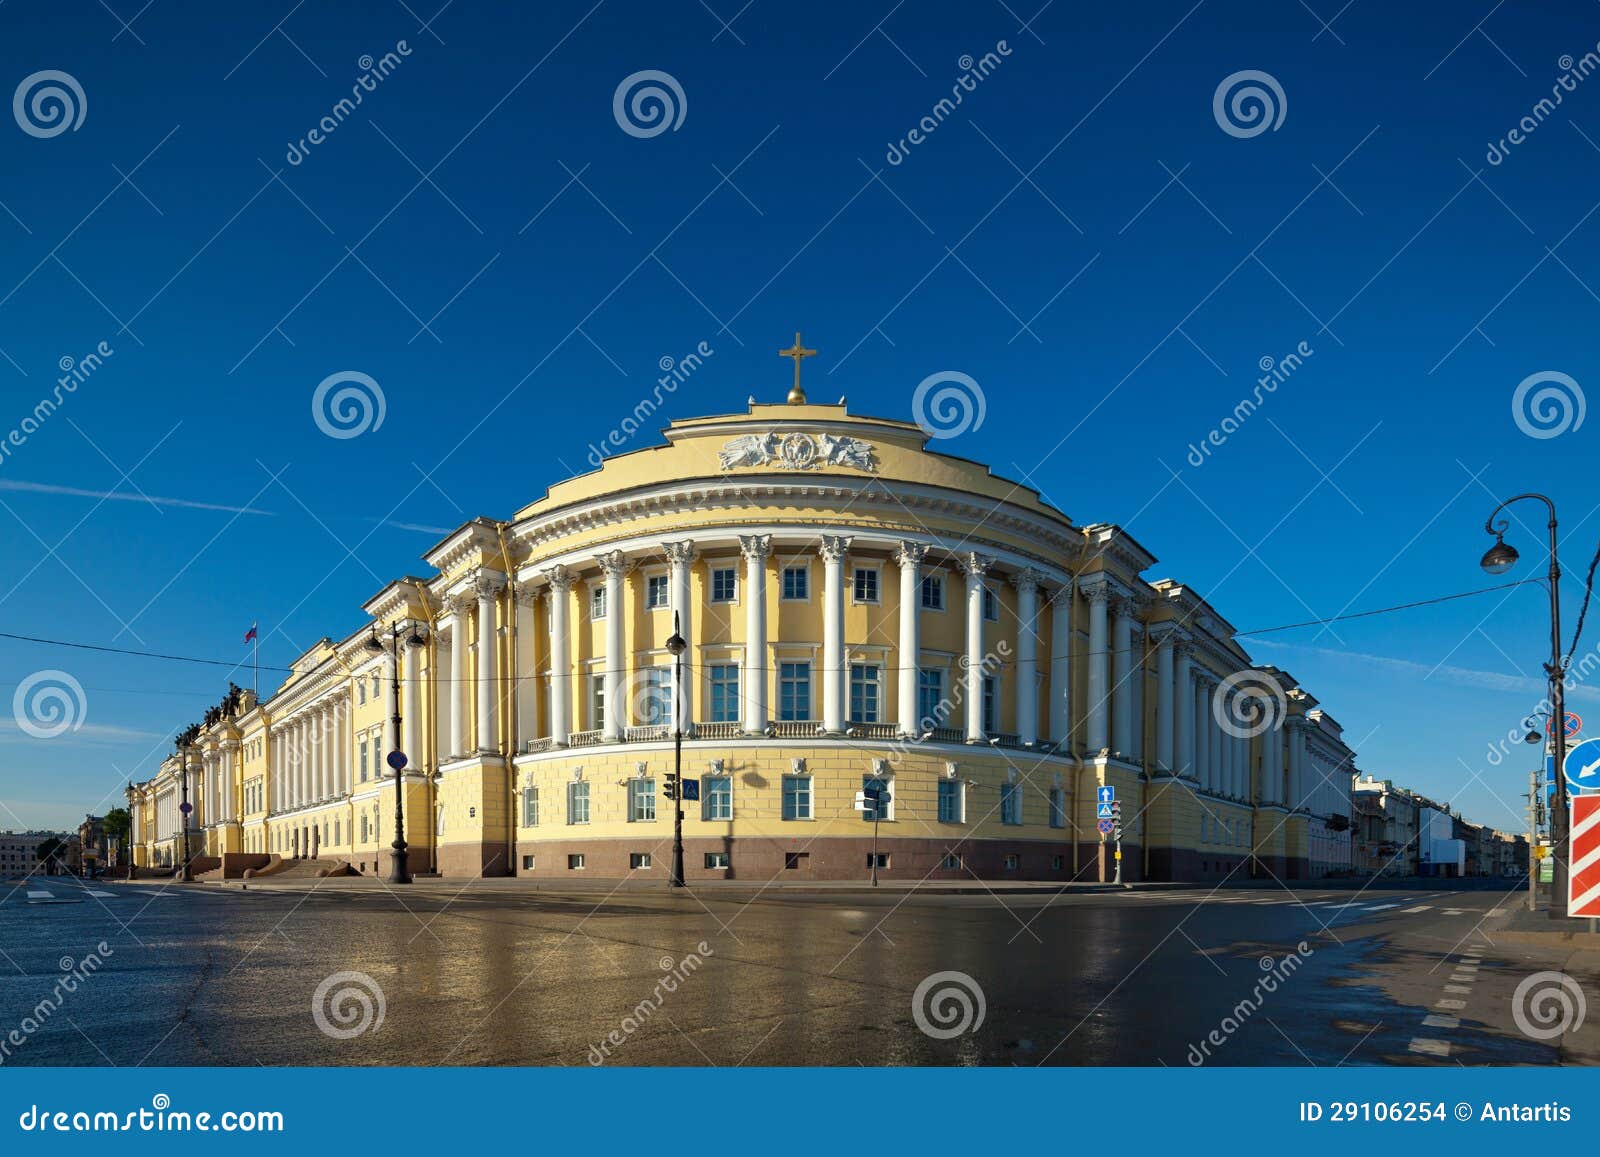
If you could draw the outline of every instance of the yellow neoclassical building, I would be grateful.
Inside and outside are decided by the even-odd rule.
[[[666,878],[674,823],[664,777],[673,768],[674,620],[684,639],[682,774],[700,789],[683,807],[688,879],[864,879],[875,851],[880,876],[905,879],[1112,879],[1115,844],[1098,830],[1097,799],[1109,787],[1121,806],[1124,879],[1307,878],[1349,868],[1352,755],[1334,721],[1285,670],[1253,666],[1227,621],[1187,585],[1144,577],[1156,559],[1117,525],[1079,525],[1032,490],[941,449],[919,425],[807,402],[797,391],[787,403],[671,423],[663,444],[614,456],[503,520],[473,519],[425,554],[430,576],[400,578],[372,596],[359,630],[313,646],[267,699],[236,691],[185,736],[154,778],[129,789],[140,868],[168,868],[179,859],[186,782],[195,870],[225,876],[349,867],[366,874],[388,872],[396,789],[383,757],[398,745],[410,758],[402,785],[411,870],[449,875]],[[889,795],[876,829],[856,796],[870,785]]]

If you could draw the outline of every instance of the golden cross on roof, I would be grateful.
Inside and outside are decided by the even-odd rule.
[[[806,403],[806,398],[801,386],[801,366],[803,358],[816,356],[818,350],[804,348],[801,341],[801,334],[797,330],[793,347],[778,351],[779,356],[793,358],[795,374],[794,385],[787,398],[788,403],[794,405],[802,405]]]

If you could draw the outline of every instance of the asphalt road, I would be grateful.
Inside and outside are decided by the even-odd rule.
[[[1600,1029],[1590,1024],[1541,1040],[1517,1027],[1512,994],[1530,973],[1563,968],[1584,993],[1600,991],[1600,955],[1496,943],[1494,933],[1520,897],[1503,891],[1430,888],[1231,888],[1079,895],[732,894],[577,894],[418,887],[403,894],[339,888],[336,880],[299,892],[40,880],[0,887],[0,1063],[33,1065],[654,1064],[715,1065],[1298,1065],[1595,1063],[1600,1060]],[[56,982],[105,943],[101,965],[65,993]]]

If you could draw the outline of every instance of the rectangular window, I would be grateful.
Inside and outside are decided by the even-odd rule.
[[[375,698],[378,696],[380,687],[380,678],[378,672],[371,675],[370,686],[370,694]]]
[[[366,700],[366,687],[364,681],[357,681],[357,696],[358,704],[365,704]]]
[[[945,870],[961,870],[963,866],[962,856],[958,853],[946,853],[943,858],[941,865]]]
[[[876,568],[854,568],[853,577],[853,600],[857,603],[879,603],[879,573]]]
[[[531,854],[526,854],[522,856],[522,869],[525,871],[531,871],[535,869],[536,865],[536,857]]]
[[[672,670],[669,666],[643,668],[640,673],[642,688],[637,700],[641,725],[666,725],[672,722],[673,691],[671,684]]]
[[[711,665],[709,673],[711,702],[710,717],[711,722],[737,722],[740,718],[739,685],[739,667],[734,664]]]
[[[629,818],[631,822],[647,822],[656,820],[656,781],[652,778],[638,778],[630,780],[628,785],[629,797]]]
[[[596,585],[590,588],[589,597],[589,611],[591,619],[601,619],[607,616],[607,588],[603,585]]]
[[[922,730],[940,725],[947,709],[942,707],[944,699],[944,671],[923,669],[918,674],[918,717]]]
[[[731,792],[732,781],[730,776],[707,776],[702,779],[702,819],[713,821],[726,821],[732,819]]]
[[[668,576],[664,575],[647,576],[646,585],[646,606],[651,609],[665,608],[669,605]]]
[[[1058,787],[1052,787],[1049,793],[1049,823],[1052,828],[1065,828],[1066,822],[1064,791]]]
[[[808,867],[809,853],[803,852],[785,852],[785,870],[801,870]]]
[[[580,870],[585,868],[585,855],[582,853],[572,853],[567,855],[567,865],[569,870]]]
[[[589,783],[585,781],[576,781],[568,784],[568,824],[587,824],[590,820],[590,800]]]
[[[1059,855],[1054,855],[1051,860],[1051,869],[1055,871],[1060,871],[1063,866],[1063,857]]]
[[[1022,821],[1022,798],[1020,785],[1013,783],[1006,783],[1001,786],[1000,798],[1002,823],[1008,825],[1020,825]]]
[[[866,857],[867,861],[867,866],[870,870],[875,867],[881,869],[890,867],[890,855],[887,853],[878,853],[874,854],[869,852]]]
[[[727,869],[730,865],[729,852],[709,852],[704,854],[704,865],[706,869]]]
[[[782,573],[782,598],[786,600],[804,600],[808,598],[808,569],[804,566],[791,566],[784,569]]]
[[[850,721],[857,723],[870,723],[878,721],[880,692],[879,677],[879,666],[875,664],[852,664],[850,671]]]
[[[737,572],[735,568],[714,568],[711,573],[711,602],[732,602],[736,600],[737,594]]]
[[[955,780],[939,780],[938,785],[938,821],[942,823],[964,823],[964,784]]]
[[[361,782],[366,782],[369,777],[369,745],[366,738],[362,738],[359,747],[359,777]]]
[[[999,711],[1000,693],[998,676],[983,676],[982,707],[982,717],[981,724],[983,732],[987,735],[995,735],[999,733]]]
[[[1003,864],[1005,870],[1017,870],[1019,867],[1019,856],[1014,853],[1004,855]]]
[[[871,822],[878,819],[889,820],[893,818],[893,801],[890,789],[890,781],[884,778],[868,776],[862,779],[862,789],[864,793],[877,792],[879,802],[876,808],[869,805],[864,808],[861,814],[864,821]]]
[[[993,590],[986,587],[983,590],[983,618],[989,621],[999,621],[999,601]]]
[[[811,719],[810,695],[811,687],[811,664],[807,662],[789,662],[780,664],[780,719],[786,721],[803,721]]]
[[[808,776],[788,776],[783,779],[782,819],[787,820],[808,820],[812,818],[812,778]]]
[[[630,854],[629,860],[630,870],[636,870],[649,869],[653,866],[653,862],[651,853],[640,853],[636,852]]]
[[[597,730],[605,727],[605,676],[601,674],[590,675],[589,719],[591,728]]]
[[[923,609],[934,610],[944,610],[944,592],[943,581],[940,576],[924,576],[921,581],[920,604]]]
[[[537,826],[539,822],[539,790],[537,786],[531,786],[524,789],[523,796],[523,825],[529,827]]]

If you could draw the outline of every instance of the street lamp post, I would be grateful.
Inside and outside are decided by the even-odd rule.
[[[401,677],[402,667],[402,624],[397,621],[391,629],[394,670],[391,681],[392,725],[392,746],[387,761],[395,780],[395,837],[392,843],[391,869],[388,882],[392,884],[408,884],[413,881],[409,869],[409,855],[404,826],[404,771],[410,757],[402,749]],[[411,623],[407,621],[404,625],[408,633],[404,640],[404,646],[421,646],[423,641],[415,633]],[[368,648],[377,652],[385,649],[375,633],[368,640]]]
[[[674,816],[674,831],[670,886],[680,888],[685,886],[684,871],[684,850],[682,833],[683,815],[682,743],[684,728],[682,705],[683,656],[688,646],[680,632],[679,613],[674,611],[674,632],[665,645],[674,659],[673,696],[674,746],[674,782],[676,786],[673,796]]]
[[[1565,918],[1567,910],[1568,861],[1566,843],[1568,831],[1568,795],[1563,767],[1566,751],[1564,695],[1565,681],[1561,644],[1557,518],[1553,500],[1539,493],[1524,493],[1501,502],[1486,519],[1485,530],[1497,540],[1485,553],[1480,564],[1488,574],[1505,574],[1520,558],[1515,548],[1504,543],[1503,536],[1509,525],[1506,519],[1495,520],[1501,510],[1520,500],[1536,500],[1545,504],[1548,514],[1549,560],[1548,576],[1551,626],[1551,655],[1545,666],[1549,683],[1551,707],[1550,731],[1554,755],[1553,777],[1557,796],[1550,817],[1551,851],[1553,857],[1552,892],[1549,910],[1552,918]]]
[[[178,877],[182,882],[192,882],[193,878],[190,857],[189,827],[192,810],[189,800],[188,786],[189,778],[187,749],[179,748],[181,802],[179,810],[181,842],[181,862]]]

